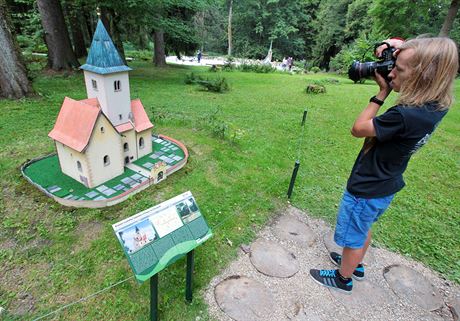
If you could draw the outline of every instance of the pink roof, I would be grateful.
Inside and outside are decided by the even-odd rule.
[[[153,125],[150,121],[140,100],[136,99],[131,101],[131,110],[133,114],[134,118],[134,124],[136,132],[140,132],[153,127]]]
[[[134,128],[131,122],[127,122],[129,123],[126,123],[115,126],[116,130],[120,133],[121,133],[125,132]]]
[[[79,152],[83,151],[89,142],[93,128],[101,111],[98,103],[97,98],[89,99],[78,101],[65,97],[64,101],[53,129],[48,135],[49,137],[70,147]]]

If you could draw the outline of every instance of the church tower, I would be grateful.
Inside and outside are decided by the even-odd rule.
[[[103,112],[109,119],[114,126],[130,122],[132,120],[129,79],[128,71],[133,70],[125,65],[113,43],[101,20],[99,20],[97,26],[86,63],[79,68],[84,69],[84,75],[87,94],[87,98],[97,98]]]

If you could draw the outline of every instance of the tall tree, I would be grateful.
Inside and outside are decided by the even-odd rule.
[[[64,18],[61,5],[59,0],[37,0],[38,9],[40,13],[42,25],[45,32],[45,40],[48,50],[48,66],[50,69],[58,71],[67,69],[71,69],[80,65],[73,51]]]
[[[460,5],[460,1],[458,0],[452,0],[449,8],[448,13],[444,21],[443,25],[439,34],[439,36],[443,36],[447,37],[449,34],[450,30],[451,30]]]
[[[78,5],[67,0],[64,3],[63,9],[68,19],[69,25],[71,31],[72,41],[74,52],[77,58],[83,57],[87,55],[86,45],[82,29],[82,25],[79,18],[77,17],[77,13],[81,13],[83,9]]]
[[[441,27],[443,20],[444,13],[451,0],[421,1],[393,0],[375,0],[370,10],[370,14],[374,20],[374,27],[383,32],[388,33],[393,36],[397,36],[405,38],[415,37],[421,34],[430,34],[437,35]]]
[[[0,46],[2,49],[2,53],[0,56],[0,97],[7,98],[21,98],[33,92],[18,46],[14,34],[12,25],[7,8],[5,0],[0,0]]]
[[[291,56],[298,59],[305,59],[310,55],[313,32],[312,21],[316,15],[317,8],[319,0],[306,0],[302,1],[288,0],[284,1],[276,0],[247,0],[233,3],[233,38],[232,55],[263,59],[266,55],[272,40],[273,42],[273,55],[277,60],[285,56]]]
[[[230,56],[232,55],[232,25],[233,7],[233,0],[229,0],[228,17],[228,30],[227,35],[228,33],[228,50],[227,55]]]
[[[154,30],[154,62],[155,66],[160,67],[166,67],[165,51],[164,32],[162,28],[158,28]]]
[[[321,2],[318,15],[318,18],[316,22],[316,28],[317,32],[316,41],[313,51],[316,61],[320,67],[328,70],[330,61],[340,50],[345,43],[345,33],[344,33],[346,22],[346,15],[348,11],[348,7],[352,0],[327,0]]]

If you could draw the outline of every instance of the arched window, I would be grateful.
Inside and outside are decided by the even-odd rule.
[[[120,80],[116,80],[115,82],[114,80],[114,91],[121,91],[121,84]]]
[[[127,142],[125,143],[124,144],[124,150],[125,152],[129,151],[129,146]]]
[[[142,149],[144,148],[144,139],[142,136],[139,140],[139,148]]]
[[[100,132],[103,133],[105,132],[104,127],[100,127]]]
[[[95,90],[99,89],[97,87],[97,81],[93,79],[92,80],[92,86],[94,90]]]
[[[80,161],[77,161],[77,167],[80,172],[82,172],[82,166]]]
[[[110,159],[108,155],[105,155],[103,159],[104,165],[104,166],[108,166],[110,163]]]

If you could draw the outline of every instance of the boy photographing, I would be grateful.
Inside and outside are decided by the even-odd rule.
[[[452,86],[458,70],[458,50],[451,38],[415,38],[406,42],[391,39],[387,41],[397,49],[394,54],[396,58],[395,66],[388,76],[389,83],[379,74],[375,72],[375,79],[379,87],[379,92],[371,98],[367,106],[356,119],[351,131],[354,137],[365,137],[365,141],[352,169],[338,212],[334,241],[343,248],[342,254],[331,252],[330,259],[341,268],[334,270],[310,270],[311,276],[318,284],[351,294],[353,286],[352,277],[361,281],[365,275],[364,267],[361,263],[371,241],[371,227],[386,210],[395,196],[405,185],[402,175],[406,169],[411,156],[426,143],[452,104]],[[396,106],[392,107],[380,116],[375,116],[392,90],[399,93]]]

